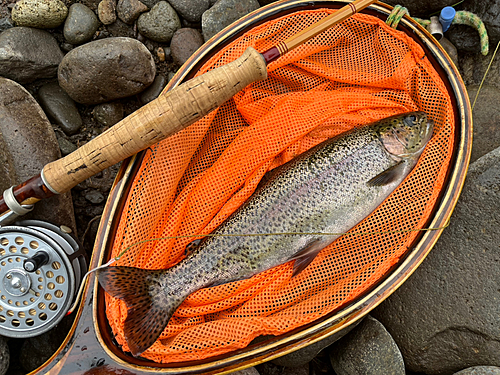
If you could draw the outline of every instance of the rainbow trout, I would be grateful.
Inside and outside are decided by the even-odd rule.
[[[274,235],[230,237],[220,236],[206,237],[179,263],[167,270],[148,270],[119,266],[105,268],[99,272],[99,282],[109,295],[125,301],[128,311],[124,326],[124,335],[132,354],[137,357],[157,340],[177,308],[189,294],[202,288],[246,278],[289,261],[294,261],[293,274],[298,274],[314,259],[318,252],[339,237],[320,233],[345,233],[375,210],[405,178],[413,168],[432,134],[433,124],[423,112],[413,112],[391,117],[327,140],[278,168],[267,182],[261,187],[234,213],[212,233],[222,235],[295,232],[304,233],[300,235]]]

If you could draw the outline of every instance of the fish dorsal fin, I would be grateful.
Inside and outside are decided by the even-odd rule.
[[[404,167],[404,161],[399,161],[398,163],[382,172],[368,181],[367,184],[369,186],[384,186],[396,181],[398,177],[402,174]]]
[[[294,277],[304,270],[314,259],[318,253],[322,250],[323,246],[321,246],[319,240],[314,240],[308,244],[302,249],[293,256],[288,260],[295,260],[292,277]]]

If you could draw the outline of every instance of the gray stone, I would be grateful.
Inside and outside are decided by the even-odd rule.
[[[249,368],[248,368],[231,373],[233,375],[259,375],[259,373],[255,367],[251,367]]]
[[[93,115],[96,120],[101,124],[105,126],[110,127],[114,125],[124,118],[124,112],[123,105],[119,102],[110,102],[106,103],[100,104],[95,107],[93,111]]]
[[[99,26],[99,20],[93,11],[85,5],[78,3],[76,3],[70,6],[68,16],[64,25],[64,36],[67,42],[74,44],[81,44],[87,42],[92,39]]]
[[[368,375],[376,375],[380,374],[395,375],[405,375],[405,367],[401,353],[393,339],[381,323],[368,315],[354,330],[333,345],[329,348],[331,364],[337,375],[359,374]]]
[[[117,17],[116,12],[116,1],[114,0],[101,0],[98,6],[98,16],[100,21],[105,25],[109,25],[115,22]]]
[[[75,145],[70,141],[64,138],[60,137],[57,139],[59,146],[60,150],[62,155],[65,156],[77,150],[77,146]]]
[[[257,0],[218,0],[215,5],[202,14],[202,30],[205,41],[209,40],[213,36],[226,27],[235,21],[249,13],[259,8],[260,6]]]
[[[112,37],[125,37],[134,38],[135,34],[134,30],[132,26],[128,25],[119,19],[116,19],[116,21],[110,25],[107,26],[107,29],[110,33]]]
[[[139,99],[142,104],[146,104],[153,100],[157,98],[167,84],[167,78],[163,75],[160,74],[155,77],[155,79],[151,85],[139,95]]]
[[[13,25],[10,20],[9,17],[5,17],[0,19],[0,33],[3,32],[3,31],[13,27]]]
[[[204,42],[202,35],[197,30],[189,28],[181,28],[175,32],[172,38],[170,47],[172,56],[174,62],[180,65],[184,64],[198,48],[202,46]]]
[[[291,353],[278,358],[272,360],[272,363],[279,366],[292,367],[299,367],[303,366],[309,362],[314,358],[325,348],[329,346],[336,341],[340,339],[356,327],[357,323],[355,323],[350,325],[342,330],[319,341],[315,343],[309,345],[301,349],[295,351]]]
[[[202,15],[205,11],[209,9],[210,5],[210,0],[169,0],[169,2],[172,6],[178,13],[181,17],[190,22],[200,22]]]
[[[64,58],[60,65],[58,73],[59,83],[72,99],[82,104],[97,104],[137,94],[142,91],[153,82],[156,71],[155,64],[151,54],[143,44],[133,38],[108,38],[87,43],[70,51]]]
[[[90,202],[93,204],[98,204],[102,203],[105,199],[105,198],[102,193],[97,190],[90,190],[85,194],[85,198]]]
[[[487,56],[480,55],[482,54],[460,52],[459,59],[460,72],[464,82],[467,86],[478,85],[484,80],[482,79],[486,77],[485,84],[500,88],[500,64],[493,62],[486,76],[485,77],[487,70],[492,58],[493,52],[492,52]],[[472,101],[475,98],[471,98]]]
[[[428,374],[448,374],[472,366],[483,365],[500,366],[500,317],[499,310],[500,290],[500,275],[498,271],[500,234],[498,230],[500,223],[500,147],[479,159],[470,166],[462,193],[451,219],[449,227],[444,230],[438,242],[422,264],[403,285],[374,311],[374,315],[381,321],[394,338],[402,352],[407,369]]]
[[[471,367],[455,373],[454,375],[500,375],[500,367],[488,366],[477,366],[475,367]]]
[[[55,28],[62,24],[68,15],[68,9],[62,1],[58,0],[19,0],[12,10],[11,16],[14,23],[18,26],[22,26],[38,28]]]
[[[159,1],[151,10],[151,11],[140,15],[137,24],[140,33],[154,41],[167,43],[170,42],[175,31],[181,28],[180,20],[174,9],[165,1]]]
[[[3,191],[11,186],[19,184],[40,173],[44,165],[60,157],[59,147],[53,130],[46,116],[36,101],[23,87],[11,80],[0,77],[0,132],[1,144],[4,154],[2,159],[8,163],[2,165],[1,171],[0,190]],[[65,193],[41,201],[36,204],[33,212],[24,217],[48,221],[58,225],[63,224],[68,226],[76,233],[75,221],[70,193]]]
[[[82,125],[82,120],[74,102],[63,89],[59,86],[57,82],[52,82],[41,87],[38,94],[40,103],[46,114],[68,135],[72,135],[78,132],[78,131]]]
[[[0,375],[5,375],[7,372],[9,367],[10,359],[10,354],[9,347],[8,347],[6,339],[4,337],[0,336]]]
[[[388,0],[384,2],[391,5],[400,5],[406,7],[409,11],[411,16],[419,17],[429,19],[429,15],[439,11],[443,8],[447,6],[451,6],[457,3],[456,1],[452,0]]]
[[[12,79],[20,83],[28,83],[40,78],[52,78],[56,76],[58,66],[64,56],[55,38],[45,31],[26,27],[15,27],[3,31],[0,35],[0,76]]]
[[[474,109],[472,113],[473,117],[473,140],[471,158],[471,163],[478,159],[489,152],[500,146],[500,106],[497,104],[500,97],[500,89],[489,85],[483,85],[476,102]],[[468,86],[468,92],[469,97],[472,103],[477,95],[478,86]]]
[[[118,17],[124,22],[128,24],[132,24],[139,16],[142,13],[148,11],[148,7],[145,4],[138,0],[119,0],[116,9]]]

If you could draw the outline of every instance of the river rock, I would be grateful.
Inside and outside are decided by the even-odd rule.
[[[135,39],[118,37],[120,38],[108,38],[87,43],[70,51],[64,58],[60,65],[58,73],[59,83],[72,99],[82,104],[97,104],[137,94],[142,91],[153,82],[156,71],[155,63],[150,53],[144,45]]]
[[[471,157],[471,163],[475,161],[482,156],[500,146],[500,113],[500,107],[498,104],[498,98],[500,98],[500,90],[494,86],[488,85],[483,85],[477,98],[474,109],[472,113],[473,117],[473,141]],[[468,94],[472,103],[474,101],[479,87],[474,85],[467,88]]]
[[[139,0],[119,0],[116,8],[118,17],[124,22],[128,24],[132,24],[139,16],[142,13],[148,11],[148,7]]]
[[[479,159],[470,166],[462,193],[451,219],[449,227],[445,229],[434,248],[413,275],[392,295],[375,310],[374,314],[392,335],[402,352],[407,368],[412,371],[428,374],[449,374],[468,367],[481,365],[500,366],[500,316],[499,312],[500,288],[500,274],[498,270],[500,255],[498,248],[500,241],[500,147]]]
[[[21,83],[28,83],[40,78],[52,78],[56,76],[58,66],[64,56],[55,38],[45,31],[26,27],[15,27],[3,31],[0,35],[0,76],[6,77]]]
[[[188,28],[181,28],[175,32],[172,38],[170,47],[172,56],[174,62],[180,65],[184,64],[189,58],[197,49],[203,45],[204,41],[202,36],[199,31],[194,29]]]
[[[169,0],[170,5],[176,10],[181,17],[188,21],[197,23],[201,21],[202,14],[209,9],[210,5],[210,0]]]
[[[0,19],[0,33],[3,32],[3,31],[13,27],[13,25],[9,18],[10,17],[5,17]]]
[[[366,375],[376,375],[380,374],[395,375],[405,375],[405,367],[401,353],[393,339],[381,323],[368,315],[354,330],[334,344],[329,348],[331,364],[337,375],[361,374]]]
[[[108,103],[99,104],[95,107],[93,111],[93,115],[96,120],[101,124],[105,126],[110,127],[114,125],[124,118],[124,111],[123,106],[121,102],[110,102]]]
[[[249,13],[259,8],[260,6],[257,0],[219,0],[209,9],[202,14],[202,30],[205,41],[209,40],[214,35],[235,21]]]
[[[117,17],[116,14],[116,1],[114,0],[101,0],[98,6],[98,16],[100,21],[105,25],[109,25],[115,22]]]
[[[475,367],[471,367],[455,373],[454,375],[500,375],[500,367],[488,366],[477,366]]]
[[[252,367],[248,368],[231,373],[234,375],[259,375],[259,373],[255,367]]]
[[[61,137],[60,137],[57,139],[62,156],[65,156],[77,150],[77,146],[75,145],[70,141],[65,138]]]
[[[21,0],[17,2],[12,10],[11,16],[14,23],[18,26],[22,26],[38,28],[55,28],[62,24],[68,15],[68,9],[62,1],[58,0]]]
[[[85,5],[78,3],[71,5],[64,27],[64,36],[67,42],[74,44],[81,44],[87,42],[92,39],[99,26],[99,20],[93,11]]]
[[[180,20],[174,9],[165,1],[160,1],[152,8],[150,12],[145,13],[140,16],[137,23],[138,28],[141,34],[154,41],[166,43],[170,42],[175,31],[181,28]]]
[[[452,0],[387,0],[386,3],[392,5],[400,5],[406,7],[409,11],[411,16],[414,16],[429,19],[430,15],[436,12],[439,12],[443,8],[447,6],[451,6],[457,3],[456,1]]]
[[[11,186],[19,184],[40,173],[44,165],[60,157],[59,148],[52,126],[44,113],[36,101],[22,86],[11,80],[0,77],[0,137],[3,143],[4,161],[6,156],[8,163],[2,165],[1,171],[0,188],[2,192]],[[36,204],[33,212],[22,218],[34,218],[51,222],[55,224],[68,226],[76,233],[75,221],[70,193],[65,193],[44,200]]]
[[[142,104],[146,104],[158,97],[166,85],[167,83],[167,78],[163,75],[160,74],[155,77],[155,79],[151,85],[139,95],[139,99]]]
[[[9,347],[5,338],[1,336],[0,337],[0,375],[4,375],[6,374],[9,367],[10,360],[10,356]]]
[[[73,135],[79,130],[82,125],[82,120],[74,102],[64,90],[59,86],[57,82],[52,82],[41,87],[38,94],[41,105],[48,117],[54,121],[68,135]]]

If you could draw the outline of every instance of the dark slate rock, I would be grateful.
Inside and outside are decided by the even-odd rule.
[[[174,9],[165,1],[159,1],[151,10],[151,11],[140,15],[137,24],[139,32],[148,38],[154,41],[166,43],[170,42],[175,31],[181,28],[180,20]]]
[[[209,9],[210,5],[210,0],[169,0],[169,2],[172,6],[178,13],[181,17],[190,22],[195,22],[197,23],[201,21],[202,14]]]
[[[118,102],[110,102],[108,103],[104,103],[96,106],[93,111],[93,115],[96,120],[101,124],[105,126],[110,127],[114,125],[124,118],[124,109],[122,103]]]
[[[175,63],[181,65],[185,63],[189,58],[197,49],[203,45],[204,41],[202,36],[197,30],[189,28],[181,28],[175,32],[172,38],[171,45],[170,45],[172,57]]]
[[[64,36],[67,42],[74,44],[81,44],[87,42],[92,39],[99,26],[99,20],[93,11],[85,5],[79,3],[75,3],[69,8],[69,12],[64,27]]]
[[[309,362],[319,354],[322,350],[341,338],[351,331],[355,327],[357,323],[355,323],[334,334],[315,343],[309,345],[304,348],[298,350],[273,360],[272,359],[272,363],[279,366],[292,367],[299,367],[303,366]]]
[[[10,354],[6,339],[4,337],[0,336],[0,375],[4,375],[6,374],[9,367],[10,359]]]
[[[60,137],[57,139],[62,156],[65,156],[77,150],[77,146],[72,143],[72,142],[64,138]]]
[[[206,41],[230,24],[249,13],[259,8],[260,6],[257,0],[219,0],[209,9],[202,14],[202,30],[205,41]]]
[[[453,375],[500,375],[500,367],[488,366],[478,366],[474,367],[471,367],[458,372]]]
[[[21,83],[28,83],[40,78],[52,78],[56,76],[58,66],[64,56],[55,38],[45,31],[26,27],[15,27],[3,31],[0,35],[0,76],[6,77]]]
[[[400,5],[406,7],[409,11],[411,16],[419,17],[429,19],[430,15],[436,12],[438,12],[443,8],[447,6],[451,6],[457,3],[457,1],[451,0],[388,0],[384,2],[391,5]]]
[[[329,348],[331,364],[337,375],[357,374],[372,375],[384,374],[391,375],[405,375],[405,367],[401,353],[393,339],[381,323],[368,315],[354,330]]]
[[[3,32],[3,31],[13,27],[13,25],[10,20],[9,17],[5,17],[0,19],[0,33]]]
[[[500,97],[500,89],[489,85],[483,85],[479,93],[474,109],[472,113],[473,117],[473,141],[471,159],[471,163],[478,159],[489,152],[500,146],[500,106],[497,104]],[[472,103],[477,95],[478,86],[468,86],[468,92],[469,97]]]
[[[64,90],[59,86],[57,82],[52,82],[41,87],[38,94],[39,96],[40,104],[50,119],[51,119],[68,135],[72,135],[78,132],[82,124],[82,120],[74,102]]]
[[[116,12],[116,1],[114,0],[101,0],[98,6],[98,16],[100,21],[105,25],[109,25],[115,22],[117,17]]]
[[[146,104],[153,100],[157,98],[167,84],[167,78],[163,75],[160,74],[155,77],[155,79],[151,85],[139,95],[140,102],[143,104]]]
[[[132,24],[139,16],[142,13],[148,11],[148,7],[145,4],[138,0],[119,0],[116,9],[118,17],[124,22],[128,24]]]
[[[500,318],[498,302],[500,298],[500,274],[498,270],[500,255],[498,248],[500,241],[500,147],[479,159],[470,166],[462,193],[451,219],[450,226],[444,230],[437,244],[414,274],[391,296],[376,309],[374,313],[392,335],[402,352],[408,370],[429,374],[449,374],[468,367],[480,365],[498,366],[500,362]]]
[[[17,26],[22,26],[38,28],[55,28],[62,24],[68,15],[68,9],[62,1],[58,0],[20,0],[15,4],[11,15],[12,19]]]
[[[237,371],[232,373],[234,375],[259,375],[259,373],[254,366],[249,368]]]
[[[66,55],[60,65],[58,73],[59,83],[72,99],[82,104],[97,104],[137,94],[142,91],[153,82],[156,71],[155,63],[150,53],[144,45],[135,39],[127,38],[108,38],[88,43],[72,50]]]
[[[60,157],[59,147],[53,130],[46,116],[34,98],[21,86],[13,81],[0,77],[0,129],[1,144],[4,155],[3,159],[8,163],[1,166],[2,177],[0,181],[0,188],[2,192],[11,186],[19,184],[40,173],[44,165]],[[58,225],[64,224],[68,226],[76,233],[72,202],[70,193],[52,197],[37,203],[32,213],[28,214],[24,218],[30,217],[51,222]]]

